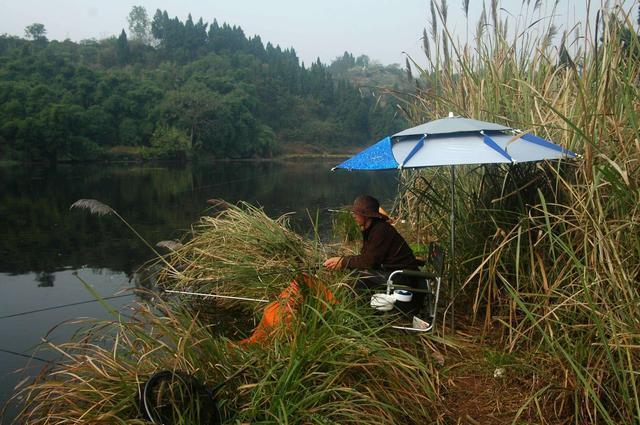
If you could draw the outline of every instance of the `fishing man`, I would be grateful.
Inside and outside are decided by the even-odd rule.
[[[379,201],[374,197],[367,195],[361,195],[355,199],[354,203],[350,210],[356,222],[362,233],[363,244],[359,255],[334,257],[328,258],[323,264],[329,270],[352,269],[362,270],[361,276],[356,285],[356,289],[371,289],[385,284],[388,276],[392,271],[403,269],[418,270],[419,263],[406,241],[388,221],[390,217],[381,213]]]

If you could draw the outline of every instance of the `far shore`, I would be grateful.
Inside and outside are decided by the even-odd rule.
[[[134,164],[147,163],[212,162],[270,162],[300,160],[317,160],[321,159],[334,160],[346,159],[359,151],[357,148],[347,152],[293,152],[285,153],[271,157],[235,158],[219,158],[211,156],[202,156],[195,158],[144,158],[139,151],[130,150],[125,156],[120,152],[115,154],[110,152],[105,153],[102,157],[96,159],[76,160],[59,160],[54,162],[42,161],[24,161],[0,159],[0,166],[13,166],[27,164],[77,164],[100,163],[130,163]]]

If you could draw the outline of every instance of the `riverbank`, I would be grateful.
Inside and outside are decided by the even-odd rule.
[[[362,150],[357,148],[346,150],[327,151],[321,150],[299,149],[283,152],[276,156],[264,158],[260,157],[242,158],[222,158],[208,155],[174,158],[163,158],[151,156],[146,152],[144,148],[119,146],[120,147],[113,147],[93,159],[87,160],[67,160],[61,159],[55,162],[35,161],[0,160],[0,166],[13,166],[23,164],[65,164],[120,163],[170,163],[203,162],[260,162],[300,160],[331,159],[341,160],[349,157]]]
[[[162,271],[153,279],[163,288],[257,299],[279,300],[290,309],[287,317],[257,341],[239,343],[262,318],[263,304],[242,300],[204,300],[180,295],[171,297],[155,288],[137,289],[141,299],[128,310],[134,315],[128,318],[110,309],[111,319],[91,326],[66,342],[48,345],[53,353],[64,353],[49,370],[21,389],[24,410],[20,419],[28,424],[48,418],[52,424],[72,421],[79,424],[118,421],[139,421],[145,416],[136,400],[144,383],[160,371],[180,371],[208,388],[219,387],[216,396],[226,423],[284,423],[288,422],[388,424],[405,423],[463,423],[496,425],[506,423],[564,423],[572,414],[568,404],[557,405],[558,398],[568,397],[561,388],[565,378],[556,358],[529,350],[514,352],[504,347],[500,340],[506,328],[497,321],[492,332],[473,323],[469,309],[458,309],[455,332],[446,326],[448,322],[437,316],[437,332],[422,334],[400,332],[389,327],[394,316],[377,316],[366,303],[356,303],[349,290],[356,276],[349,273],[328,272],[319,266],[328,247],[302,237],[287,229],[285,216],[274,221],[258,209],[245,205],[224,210],[197,223],[190,238],[159,261]],[[291,282],[304,283],[303,276],[314,276],[332,295],[307,289],[291,303]],[[165,400],[170,411],[192,424],[191,411],[178,397]]]

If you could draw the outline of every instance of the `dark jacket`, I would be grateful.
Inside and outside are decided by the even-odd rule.
[[[363,239],[363,243],[360,255],[344,256],[345,267],[353,269],[366,269],[381,270],[383,265],[385,270],[394,270],[406,268],[413,269],[417,269],[419,264],[407,243],[394,227],[387,222],[382,220],[375,219],[370,227],[362,232]]]

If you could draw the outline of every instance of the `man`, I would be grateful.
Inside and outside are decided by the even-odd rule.
[[[416,259],[410,247],[404,239],[388,221],[388,217],[380,213],[380,205],[377,199],[367,195],[363,195],[356,198],[351,209],[354,218],[362,233],[363,242],[361,251],[359,255],[336,257],[328,258],[323,265],[330,270],[347,269],[354,269],[367,270],[368,274],[364,272],[356,287],[358,289],[374,288],[385,284],[388,274],[392,271],[402,269],[410,269],[417,270],[420,264]]]

